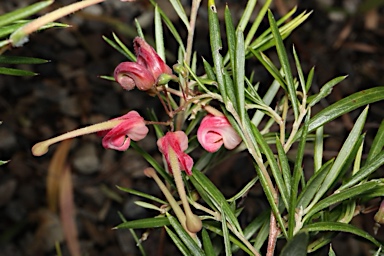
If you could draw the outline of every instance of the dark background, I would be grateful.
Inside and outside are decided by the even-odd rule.
[[[102,35],[112,38],[113,31],[132,49],[132,41],[136,34],[134,18],[138,19],[144,30],[147,41],[152,42],[152,6],[144,0],[131,3],[124,3],[117,0],[109,0],[105,2],[59,20],[73,26],[66,29],[53,29],[33,34],[25,47],[13,49],[5,54],[43,58],[51,61],[45,64],[19,67],[37,72],[40,75],[30,78],[0,76],[0,119],[4,122],[0,127],[0,159],[12,161],[0,167],[0,255],[55,255],[54,243],[57,238],[62,238],[59,217],[47,209],[46,192],[47,170],[54,150],[41,157],[33,157],[30,150],[34,143],[77,128],[109,119],[135,109],[144,114],[148,108],[161,109],[159,103],[149,96],[137,91],[125,92],[115,83],[100,79],[99,75],[111,75],[116,65],[126,59],[102,40]],[[383,7],[378,5],[366,6],[367,1],[349,0],[319,0],[315,1],[282,0],[274,2],[273,9],[276,19],[297,4],[298,12],[306,10],[313,12],[308,21],[293,33],[285,42],[290,52],[293,43],[302,61],[303,70],[306,74],[312,66],[316,66],[313,92],[317,92],[324,83],[337,76],[349,74],[348,79],[336,87],[331,95],[318,106],[322,108],[356,91],[382,85],[384,70],[384,30]],[[119,210],[128,220],[153,216],[156,212],[142,209],[133,203],[140,198],[117,191],[115,185],[132,188],[152,194],[161,196],[155,183],[143,175],[143,169],[149,165],[133,150],[123,153],[102,149],[100,138],[95,135],[87,135],[73,141],[68,161],[71,166],[79,241],[84,255],[139,255],[132,237],[128,230],[111,230],[120,223]],[[250,162],[244,152],[209,173],[210,177],[226,196],[232,196],[255,174],[251,167],[243,167],[241,176],[237,167],[239,162]],[[326,126],[326,132],[333,137],[326,141],[325,160],[335,156],[360,110],[339,118]],[[150,230],[148,240],[143,243],[149,255],[177,255],[181,254],[169,242],[164,230]],[[348,251],[350,255],[370,255],[368,245],[355,239],[352,235],[341,234],[334,239],[333,246],[339,256]],[[199,55],[209,59],[206,1],[203,1],[198,18],[195,49]],[[258,185],[250,191],[241,221],[246,224],[266,205]],[[369,147],[376,130],[383,118],[383,103],[371,104],[368,120],[365,127],[367,134],[365,146]],[[272,78],[254,60],[247,63],[247,71],[255,71],[255,78],[267,87]],[[352,223],[372,233],[374,212],[358,215]],[[0,2],[0,14],[10,11],[34,1],[19,0]],[[156,158],[161,159],[152,128],[150,134],[153,139],[147,138],[142,146]],[[235,20],[240,16],[247,1],[234,1],[227,1]],[[166,42],[169,65],[174,64],[177,46],[170,37]],[[163,0],[158,2],[170,16],[172,20],[177,21],[177,17]],[[52,10],[74,1],[60,0],[47,9]],[[224,1],[217,1],[219,14],[223,13]],[[64,242],[61,246],[64,255],[68,255],[68,250]],[[268,55],[276,61],[276,55],[269,50]],[[182,25],[178,25],[181,34],[185,35]],[[383,238],[383,231],[379,229],[379,237]],[[261,26],[269,26],[266,19]],[[327,251],[320,251],[319,255],[326,255]],[[139,230],[136,234],[141,235],[143,231]]]

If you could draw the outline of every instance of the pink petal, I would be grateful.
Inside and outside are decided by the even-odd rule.
[[[198,140],[204,149],[212,153],[217,151],[224,143],[224,147],[231,150],[235,148],[241,141],[241,139],[237,133],[230,124],[226,117],[222,116],[214,116],[210,114],[202,119],[197,134]]]
[[[160,75],[164,73],[170,74],[171,76],[172,72],[172,71],[170,67],[165,64],[165,63],[152,47],[142,38],[137,36],[134,40],[134,47],[137,58],[137,63],[144,66],[152,73],[152,74],[156,81]]]
[[[132,90],[136,86],[139,90],[143,90],[145,91],[150,89],[156,83],[155,79],[150,71],[144,66],[134,62],[122,62],[115,68],[114,75],[115,79],[124,89],[128,90]]]
[[[130,140],[138,141],[144,138],[147,134],[149,130],[146,126],[143,118],[135,111],[131,111],[126,114],[122,116],[114,119],[125,120],[111,130],[105,131],[99,134],[104,134],[104,137],[102,141],[102,145],[106,148],[118,150],[122,151],[127,150],[130,144]]]
[[[169,132],[164,136],[157,141],[157,144],[160,152],[164,155],[168,165],[170,171],[172,171],[170,167],[170,163],[168,153],[170,146],[174,150],[178,158],[179,162],[180,169],[184,171],[189,175],[192,175],[193,159],[189,155],[184,152],[182,152],[188,148],[188,138],[184,132],[181,131]]]

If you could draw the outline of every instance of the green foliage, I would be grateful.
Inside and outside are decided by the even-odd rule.
[[[381,243],[364,231],[350,224],[357,207],[372,198],[384,195],[384,180],[369,178],[384,162],[383,146],[384,122],[380,126],[366,161],[362,161],[362,154],[364,137],[363,130],[368,112],[368,106],[362,111],[336,157],[323,163],[324,141],[326,136],[323,132],[324,125],[344,114],[384,99],[384,87],[377,87],[357,92],[334,103],[312,116],[310,110],[331,93],[334,86],[345,80],[347,76],[337,77],[324,84],[318,94],[308,95],[314,78],[314,67],[307,73],[302,70],[298,52],[293,48],[293,64],[283,42],[291,33],[307,19],[310,14],[305,12],[297,14],[295,8],[277,21],[269,9],[271,1],[266,1],[253,22],[250,17],[256,7],[256,1],[248,1],[238,24],[234,24],[229,6],[225,7],[223,25],[219,17],[215,2],[208,0],[209,43],[212,55],[212,64],[203,59],[205,75],[196,75],[195,68],[184,62],[185,55],[190,54],[172,23],[156,3],[151,1],[155,8],[155,29],[156,49],[165,60],[164,51],[163,24],[165,24],[179,45],[179,63],[188,71],[188,76],[179,75],[181,81],[188,81],[200,94],[192,104],[185,106],[184,122],[188,125],[187,134],[191,134],[203,115],[194,115],[195,120],[187,121],[190,109],[201,111],[197,99],[207,104],[214,100],[220,104],[223,112],[244,141],[237,151],[247,150],[253,160],[256,176],[235,195],[228,200],[203,171],[216,168],[214,163],[231,152],[221,150],[213,154],[204,153],[194,167],[193,174],[184,180],[188,188],[191,205],[201,210],[200,204],[204,204],[203,228],[201,235],[202,242],[190,238],[176,218],[172,217],[170,212],[159,213],[159,217],[153,219],[153,227],[157,227],[163,222],[170,237],[184,255],[194,252],[198,255],[215,255],[219,250],[228,255],[240,250],[254,256],[266,244],[269,233],[274,231],[270,223],[271,212],[280,231],[279,239],[288,241],[280,255],[305,255],[329,244],[337,232],[346,232],[362,237],[379,247]],[[238,217],[243,210],[235,205],[259,181],[271,210],[255,217],[245,228],[240,225]],[[247,63],[248,58],[256,58],[274,79],[264,95],[259,95],[259,84],[252,74],[248,74]],[[170,1],[183,24],[190,29],[190,20],[179,1]],[[160,174],[173,186],[173,181],[150,156],[133,144],[134,148],[139,151]],[[303,164],[304,150],[313,147],[314,170],[307,170]],[[134,57],[114,34],[114,41],[105,40],[133,61]],[[150,219],[138,220],[123,223],[117,227],[150,227]],[[273,62],[265,51],[272,48],[278,54],[278,63]],[[259,31],[262,19],[268,19],[270,26],[264,31]],[[190,136],[190,151],[196,148],[195,138]],[[261,131],[260,124],[264,118],[266,124]],[[221,237],[221,247],[217,245],[217,236]],[[227,49],[223,48],[222,39],[227,41]],[[290,153],[294,150],[296,157],[291,160]],[[283,97],[275,97],[279,91],[284,93]],[[277,108],[270,107],[273,101],[277,102]],[[274,124],[278,132],[269,131]],[[292,69],[297,69],[297,78],[293,74]],[[308,178],[303,174],[308,172],[313,174]],[[196,203],[195,192],[201,198]],[[139,195],[137,191],[124,190]],[[155,202],[160,203],[159,198],[153,198]],[[330,247],[329,255],[335,254]],[[243,33],[249,24],[251,28]],[[149,195],[141,195],[149,200]]]
[[[150,0],[154,8],[154,47],[161,58],[166,61],[167,45],[164,36],[165,28],[178,44],[177,63],[173,70],[178,74],[172,81],[178,81],[176,90],[173,82],[159,85],[155,93],[159,98],[171,120],[167,124],[172,131],[184,129],[189,137],[189,153],[198,148],[199,144],[194,133],[199,123],[209,109],[217,106],[233,127],[244,142],[231,152],[221,149],[214,153],[203,152],[194,166],[192,176],[182,176],[189,202],[198,212],[203,226],[201,236],[189,231],[185,220],[191,216],[176,214],[176,208],[167,197],[168,201],[133,189],[118,187],[121,191],[145,198],[147,202],[137,201],[137,205],[159,212],[157,217],[127,221],[122,216],[122,222],[115,229],[129,228],[137,241],[134,229],[163,228],[183,255],[230,255],[240,250],[249,255],[259,255],[260,248],[267,247],[272,254],[277,239],[283,240],[285,245],[280,255],[305,255],[329,244],[337,232],[346,232],[363,238],[380,248],[383,244],[365,231],[351,224],[357,209],[373,198],[384,196],[384,179],[371,178],[384,163],[384,121],[380,126],[371,147],[364,149],[364,127],[368,113],[368,104],[384,100],[384,87],[375,87],[352,94],[311,115],[312,108],[329,95],[334,87],[347,77],[343,76],[332,79],[323,85],[317,94],[309,95],[314,76],[314,67],[307,72],[302,70],[299,55],[293,46],[292,54],[285,49],[284,40],[309,17],[310,12],[297,13],[296,7],[276,21],[270,8],[272,0],[266,0],[252,21],[256,8],[256,0],[248,0],[238,24],[234,24],[229,5],[224,10],[224,21],[220,19],[214,0],[207,0],[210,56],[204,56],[202,67],[198,69],[197,53],[192,51],[195,20],[200,1],[194,0],[191,9],[187,12],[179,0],[169,0],[187,33],[187,40],[183,39],[177,28],[155,1]],[[255,171],[254,177],[242,187],[236,188],[238,193],[227,199],[205,172],[210,169],[215,170],[221,161],[240,152],[246,152],[252,160]],[[323,163],[324,141],[324,126],[333,120],[360,107],[364,107],[335,158]],[[29,22],[25,19],[50,5],[53,1],[43,1],[0,16],[0,46],[4,52],[13,40],[7,39]],[[239,219],[243,210],[238,204],[258,182],[270,207],[243,227]],[[137,144],[131,141],[131,147],[139,153],[167,183],[172,192],[177,187],[172,175],[156,159]],[[261,83],[247,64],[250,58],[257,60],[274,80],[269,86]],[[103,37],[106,42],[129,60],[136,61],[136,56],[115,33],[111,39]],[[0,56],[0,65],[39,64],[47,62],[37,58]],[[0,74],[24,76],[36,74],[31,72],[7,67],[0,67]],[[164,133],[153,110],[148,115],[153,124],[157,138],[162,137]],[[313,171],[303,164],[304,153],[307,148],[313,149]],[[66,25],[50,22],[39,28],[61,27]],[[138,36],[145,36],[140,24],[136,19],[135,23]],[[270,27],[260,32],[261,20],[268,20]],[[278,62],[268,56],[272,50],[278,55]],[[260,96],[259,86],[267,88],[266,94]],[[369,153],[367,159],[362,159],[363,149]],[[106,79],[114,81],[112,76],[102,76]],[[329,255],[335,255],[330,246]],[[268,245],[268,235],[273,245]],[[143,256],[146,251],[140,247]],[[226,40],[226,49],[222,40]],[[213,59],[211,63],[205,59]]]

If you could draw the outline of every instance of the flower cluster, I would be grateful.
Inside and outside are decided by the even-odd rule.
[[[59,136],[36,144],[32,149],[34,155],[42,155],[46,153],[50,145],[57,142],[82,135],[96,132],[98,135],[103,136],[102,144],[104,148],[122,151],[129,149],[131,140],[138,141],[144,139],[148,133],[148,129],[145,121],[136,111],[131,111],[126,114],[111,120],[69,132]],[[140,90],[149,90],[156,85],[159,77],[163,74],[172,75],[172,71],[151,46],[140,37],[136,37],[133,42],[135,53],[137,58],[136,62],[123,62],[118,65],[114,72],[115,79],[125,90],[130,90],[136,87]],[[232,150],[241,143],[241,139],[231,125],[226,117],[221,115],[217,116],[209,114],[203,118],[197,132],[198,141],[205,150],[212,153],[218,151],[223,144],[226,149]],[[178,163],[180,170],[185,171],[188,175],[192,175],[193,160],[189,155],[184,152],[188,147],[188,136],[182,131],[177,131],[173,132],[169,132],[157,141],[159,151],[163,154],[168,165],[169,172],[172,172],[170,156],[170,149],[177,155]]]

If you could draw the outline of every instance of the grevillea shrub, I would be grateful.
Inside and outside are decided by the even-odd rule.
[[[373,175],[384,162],[384,123],[380,125],[372,144],[365,149],[363,129],[368,112],[368,104],[384,99],[384,87],[377,87],[354,93],[312,115],[312,108],[331,93],[333,87],[347,77],[337,77],[322,85],[318,93],[310,94],[315,70],[302,71],[299,55],[295,50],[288,51],[282,42],[311,15],[307,12],[298,13],[295,8],[276,21],[270,8],[271,0],[256,8],[256,0],[248,0],[238,24],[234,24],[229,6],[225,8],[223,15],[218,13],[214,0],[208,0],[207,6],[200,6],[200,0],[192,0],[191,6],[183,7],[179,0],[169,0],[180,20],[178,28],[187,31],[185,39],[157,3],[151,0],[154,7],[154,46],[147,43],[138,24],[138,36],[127,46],[116,36],[105,41],[129,58],[126,62],[117,63],[114,74],[105,78],[114,80],[127,90],[138,90],[158,98],[168,119],[161,123],[153,113],[145,117],[134,110],[123,116],[76,130],[36,144],[32,150],[35,155],[43,155],[51,144],[84,134],[96,132],[103,137],[102,144],[106,149],[123,150],[137,150],[149,163],[143,173],[155,181],[164,195],[164,200],[126,187],[121,190],[144,197],[151,202],[141,206],[158,210],[156,217],[123,222],[115,229],[137,229],[164,228],[183,255],[230,255],[241,251],[250,255],[305,255],[325,246],[329,246],[329,255],[335,255],[329,244],[337,233],[344,232],[363,238],[379,253],[382,243],[369,232],[351,224],[356,215],[363,214],[360,210],[384,195],[384,180]],[[245,186],[236,188],[238,193],[227,199],[209,178],[209,173],[221,172],[216,166],[228,157],[245,151],[253,162],[254,176]],[[324,162],[324,125],[344,114],[359,108],[360,114],[335,158]],[[246,223],[238,221],[245,209],[238,204],[256,183],[260,184],[269,208]],[[203,19],[210,29],[206,44],[210,49],[210,56],[202,56],[194,45],[196,19]],[[148,126],[153,126],[156,133],[158,150],[163,155],[163,162],[159,163],[134,142],[140,140],[147,140]],[[164,38],[164,28],[178,46],[176,63],[169,63],[166,58],[168,38]],[[271,85],[258,81],[258,75],[250,64],[249,59],[259,62],[273,79]],[[10,37],[12,42],[18,42],[32,31],[23,29]],[[374,218],[378,226],[382,223],[383,207],[376,203],[376,214]],[[313,166],[303,164],[304,150],[311,149]],[[199,8],[207,9],[208,17],[197,16]],[[270,52],[276,52],[279,60],[272,61],[269,57]],[[263,30],[260,26],[262,20],[267,20],[270,26]],[[244,207],[259,207],[255,201]],[[278,241],[284,246],[282,250],[275,248]],[[145,243],[138,243],[144,255]],[[363,150],[368,154],[363,158]]]

